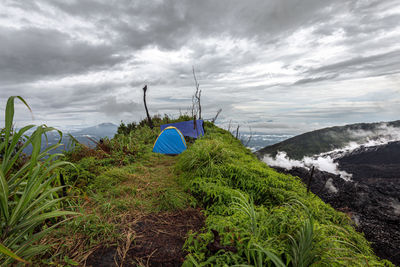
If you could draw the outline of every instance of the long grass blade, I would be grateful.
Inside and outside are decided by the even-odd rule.
[[[29,264],[29,262],[24,260],[24,259],[21,258],[6,247],[2,244],[0,242],[0,253],[4,254],[14,259],[24,263],[27,264]]]

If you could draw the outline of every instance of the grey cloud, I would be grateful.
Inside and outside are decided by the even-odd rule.
[[[328,76],[324,76],[308,78],[301,79],[292,84],[294,85],[299,85],[304,84],[317,82],[329,80],[336,78],[339,75],[332,75]]]
[[[178,113],[180,108],[183,112],[191,105],[191,96],[194,90],[191,68],[194,64],[203,93],[204,116],[213,116],[218,108],[223,108],[221,119],[243,121],[272,119],[279,124],[302,128],[292,122],[308,124],[314,121],[327,123],[369,119],[374,114],[381,114],[379,119],[388,118],[382,106],[383,98],[374,105],[355,108],[353,102],[360,96],[366,101],[373,99],[373,95],[387,91],[393,86],[379,77],[398,78],[400,55],[398,44],[400,35],[395,33],[400,14],[385,14],[398,5],[398,1],[372,1],[268,0],[241,1],[237,0],[205,1],[186,0],[142,1],[91,1],[42,0],[38,1],[10,1],[12,6],[28,11],[22,21],[12,20],[12,14],[3,16],[23,26],[12,28],[0,27],[0,100],[5,100],[6,96],[17,93],[27,97],[33,107],[43,112],[51,110],[53,117],[90,121],[121,120],[134,120],[145,116],[141,100],[141,88],[146,81],[149,85],[149,104],[152,113]],[[356,78],[372,78],[367,82],[377,86],[365,93],[358,87],[358,93],[347,96],[343,88],[351,84],[344,82]],[[318,93],[310,104],[310,92],[320,92],[322,85],[344,93],[343,97],[333,93],[326,97]],[[40,15],[49,15],[56,25],[34,24]],[[340,100],[343,104],[335,110],[321,107],[324,102],[333,103]],[[37,80],[53,82],[41,89]],[[58,16],[67,19],[65,24],[57,23]],[[59,81],[60,77],[73,78],[71,82]],[[92,37],[99,41],[92,43],[86,41]],[[393,104],[393,110],[399,110],[398,104]],[[270,68],[267,63],[275,63]],[[272,103],[263,103],[267,99]]]
[[[3,83],[9,83],[29,81],[59,75],[64,76],[112,66],[124,59],[119,56],[114,56],[115,52],[111,46],[103,45],[92,45],[85,42],[72,40],[67,34],[54,30],[31,28],[27,28],[19,30],[12,30],[0,27],[0,68],[0,78]]]
[[[350,118],[348,117],[363,116],[372,113],[371,107],[362,108],[358,107],[354,107],[348,106],[350,107],[338,107],[336,108],[332,107],[320,108],[298,109],[293,112],[285,114],[284,113],[285,117],[292,118],[304,118],[325,119],[341,118],[345,117]]]
[[[114,116],[123,113],[133,113],[142,110],[142,105],[132,101],[126,102],[119,102],[115,96],[111,96],[102,100],[103,103],[99,106],[98,111],[103,113],[107,115]]]
[[[268,129],[272,128],[272,129],[276,128],[283,129],[288,129],[293,128],[293,125],[281,123],[277,123],[269,122],[271,123],[266,123],[258,122],[260,123],[255,123],[251,125],[252,128],[259,129]]]
[[[325,7],[326,3],[317,0],[273,1],[254,0],[245,2],[237,0],[205,1],[180,1],[167,0],[159,2],[121,1],[115,2],[105,1],[101,2],[79,1],[68,3],[61,1],[48,1],[49,4],[54,5],[65,12],[91,20],[109,30],[117,32],[122,45],[127,45],[136,49],[151,44],[170,49],[175,49],[183,45],[191,38],[200,38],[210,36],[218,36],[225,34],[235,37],[260,38],[264,43],[273,41],[275,34],[294,30],[300,25],[309,25],[322,18],[323,14],[320,13],[320,9]]]
[[[347,74],[356,72],[361,71],[369,71],[364,75],[378,75],[381,73],[385,73],[388,69],[394,70],[399,69],[396,67],[400,67],[400,50],[396,50],[389,52],[383,53],[376,55],[361,57],[356,57],[346,60],[332,64],[328,64],[321,67],[309,70],[308,72],[314,75],[320,74],[321,75],[329,75],[334,76],[338,74]],[[397,74],[397,71],[393,72]],[[373,73],[369,72],[373,71]]]

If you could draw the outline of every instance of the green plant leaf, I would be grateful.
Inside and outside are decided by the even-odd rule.
[[[26,261],[18,256],[2,244],[0,242],[0,253],[2,253],[14,259],[24,263],[29,264],[29,263],[30,262]]]

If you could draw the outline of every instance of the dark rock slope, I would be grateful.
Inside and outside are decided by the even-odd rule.
[[[395,142],[391,142],[385,145],[370,147],[361,147],[342,157],[337,160],[341,169],[353,174],[353,179],[357,181],[375,180],[377,179],[381,182],[400,178],[400,140]]]
[[[377,255],[383,258],[391,260],[395,264],[400,266],[400,142],[393,142],[383,146],[365,148],[361,148],[339,159],[338,160],[341,169],[353,174],[353,180],[348,182],[344,181],[340,176],[329,173],[316,170],[311,185],[311,191],[327,203],[331,204],[335,208],[348,214],[354,221],[358,230],[363,232],[372,245]],[[306,183],[309,177],[309,170],[302,168],[295,168],[288,170],[277,168],[277,170],[300,177]]]

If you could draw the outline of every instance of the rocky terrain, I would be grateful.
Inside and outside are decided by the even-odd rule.
[[[338,175],[326,172],[315,170],[310,186],[310,190],[335,208],[344,212],[352,218],[358,230],[364,233],[366,238],[371,242],[376,254],[382,258],[389,259],[395,264],[400,266],[400,142],[391,142],[385,145],[370,147],[361,147],[344,156],[335,160],[339,163],[340,169],[352,174],[353,176],[352,181],[345,181]],[[296,167],[289,170],[277,167],[277,170],[297,176],[307,183],[310,176],[310,171],[305,168]]]

